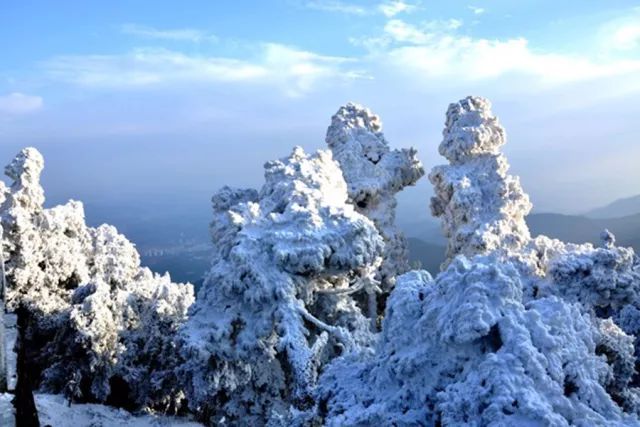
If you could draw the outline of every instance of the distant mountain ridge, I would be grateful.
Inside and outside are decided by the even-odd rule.
[[[584,216],[595,219],[614,218],[619,218],[629,216],[636,214],[640,214],[640,195],[633,196],[616,200],[605,206],[594,209],[584,214]]]
[[[640,254],[640,213],[624,217],[596,219],[584,216],[549,213],[530,214],[526,219],[532,236],[544,235],[572,243],[584,243],[589,242],[595,245],[600,244],[600,234],[606,228],[616,236],[616,244],[620,246],[631,247]],[[439,266],[444,260],[446,241],[438,231],[439,225],[429,217],[422,222],[403,227],[408,238],[410,262],[420,261],[422,267],[432,272],[439,272]]]
[[[195,251],[197,244],[209,244],[210,239],[207,227],[210,220],[207,206],[183,207],[177,206],[171,211],[156,209],[150,212],[140,210],[130,205],[125,209],[121,206],[104,206],[87,203],[87,217],[92,219],[96,225],[106,222],[114,223],[135,242],[142,255],[143,264],[160,274],[168,270],[177,281],[199,282],[211,263],[209,250]],[[600,233],[606,228],[615,234],[618,245],[633,247],[636,252],[640,253],[640,206],[635,214],[616,217],[615,213],[631,209],[634,201],[640,203],[640,196],[615,201],[605,207],[596,209],[585,215],[567,215],[552,213],[537,213],[529,215],[526,220],[533,236],[544,235],[575,243],[591,242],[598,245]],[[439,271],[439,265],[443,262],[447,240],[442,234],[440,222],[424,211],[416,215],[399,215],[397,222],[409,240],[409,260],[414,264],[418,260],[422,267],[433,273]],[[610,218],[597,218],[603,212],[612,214]],[[184,247],[184,251],[177,251],[175,247]]]
[[[617,218],[605,218],[599,219],[582,216],[546,213],[529,215],[527,220],[532,236],[543,235],[574,243],[590,242],[596,244],[600,242],[600,233],[606,228],[616,236],[616,243],[621,246],[632,246],[636,252],[640,252],[640,213]]]
[[[409,256],[409,260],[413,268],[419,267],[428,271],[433,274],[435,274],[440,271],[440,265],[444,262],[445,258],[446,247],[439,244],[427,242],[417,238],[409,237],[408,239]]]

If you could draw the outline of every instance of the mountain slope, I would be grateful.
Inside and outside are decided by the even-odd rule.
[[[583,216],[548,213],[539,213],[527,216],[526,221],[530,229],[532,236],[543,235],[573,243],[581,243],[590,242],[599,245],[601,232],[606,228],[615,234],[618,244],[622,246],[632,246],[636,252],[640,252],[640,213],[624,217],[596,219]],[[430,266],[439,265],[443,258],[444,248],[446,241],[437,224],[432,219],[428,218],[403,227],[405,233],[409,239],[410,261],[420,261],[424,267],[431,271]],[[437,261],[431,261],[432,257],[437,258]]]
[[[413,268],[416,262],[420,262],[420,267],[427,270],[433,274],[437,274],[440,270],[440,265],[444,262],[445,256],[445,246],[427,242],[418,238],[408,237],[409,261]]]
[[[542,234],[547,236],[574,243],[590,242],[598,245],[600,234],[605,228],[615,234],[618,245],[634,247],[636,252],[640,251],[640,214],[631,215],[619,218],[592,219],[587,217],[546,213],[544,214],[532,214],[527,217],[527,222],[533,236]]]
[[[597,219],[612,218],[616,218],[638,214],[640,213],[640,195],[636,195],[628,198],[619,199],[607,205],[590,211],[585,214],[586,217]]]

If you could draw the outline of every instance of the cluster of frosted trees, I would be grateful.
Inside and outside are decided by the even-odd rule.
[[[209,425],[435,425],[639,425],[640,395],[635,335],[640,337],[640,262],[631,249],[616,247],[613,235],[603,231],[601,246],[567,244],[542,236],[532,237],[524,220],[532,206],[500,150],[506,135],[485,99],[470,97],[449,106],[440,151],[449,164],[434,168],[428,177],[436,190],[430,206],[448,240],[447,257],[440,272],[409,271],[406,241],[395,225],[395,194],[425,175],[414,149],[392,151],[381,130],[379,118],[366,109],[349,103],[334,116],[326,138],[329,150],[310,154],[297,147],[288,157],[265,164],[265,182],[260,190],[224,188],[213,196],[212,240],[215,246],[211,269],[195,302],[190,285],[176,284],[141,267],[136,249],[112,227],[87,228],[79,202],[45,210],[39,179],[43,159],[33,148],[22,151],[6,171],[14,183],[2,192],[3,253],[9,284],[8,307],[25,306],[31,314],[27,341],[38,388],[67,394],[71,400],[104,402],[133,409],[185,410]]]
[[[139,256],[134,246],[112,226],[104,225],[97,228],[86,227],[82,204],[74,201],[49,209],[44,208],[44,193],[39,181],[44,162],[39,152],[31,147],[21,151],[4,172],[13,181],[10,188],[0,187],[0,218],[3,232],[1,249],[7,278],[6,303],[8,309],[28,313],[27,327],[20,339],[25,349],[31,378],[37,382],[31,386],[47,391],[64,392],[73,400],[105,402],[133,408],[144,406],[165,410],[183,399],[182,392],[175,387],[174,370],[178,359],[174,337],[187,316],[187,310],[194,300],[192,285],[172,283],[168,275],[160,276],[141,266]]]

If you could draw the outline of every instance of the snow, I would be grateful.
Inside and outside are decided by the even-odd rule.
[[[15,410],[12,401],[15,395],[8,393],[0,393],[0,426],[7,427],[15,427]]]
[[[50,426],[55,427],[66,426],[119,427],[123,426],[134,427],[163,427],[167,426],[186,427],[201,427],[201,424],[186,419],[153,414],[141,415],[134,415],[124,410],[96,404],[73,404],[69,405],[67,400],[62,395],[42,394],[36,394],[35,398],[40,422],[42,426]]]
[[[6,379],[7,391],[14,392],[17,382],[17,355],[15,351],[15,346],[17,338],[17,334],[16,315],[6,313],[4,316],[4,342],[6,363],[4,364],[6,371]]]

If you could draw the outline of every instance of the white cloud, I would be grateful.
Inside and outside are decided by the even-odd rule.
[[[335,12],[347,14],[360,15],[365,15],[371,12],[367,8],[360,6],[347,3],[341,1],[327,0],[314,0],[306,2],[306,7],[311,9],[329,12]]]
[[[123,33],[145,38],[154,39],[178,41],[185,41],[198,43],[205,41],[217,41],[217,37],[204,31],[193,29],[176,29],[162,30],[151,27],[134,24],[125,24],[120,28]]]
[[[387,22],[384,28],[384,33],[389,36],[396,42],[406,42],[416,44],[424,44],[440,36],[444,33],[448,33],[454,31],[462,26],[462,21],[455,19],[430,21],[424,22],[417,26],[410,24],[398,19],[394,19]]]
[[[615,30],[612,35],[611,42],[613,43],[613,47],[623,50],[631,50],[640,47],[640,22],[636,23],[631,23],[623,26]]]
[[[384,28],[384,33],[389,36],[390,36],[393,41],[401,43],[408,42],[406,43],[420,44],[427,43],[434,35],[423,31],[415,26],[405,23],[407,22],[395,19],[387,22]]]
[[[416,10],[418,6],[406,2],[402,0],[388,0],[378,4],[371,4],[366,6],[335,0],[310,0],[305,3],[306,8],[322,11],[364,16],[365,15],[381,14],[389,18],[402,13],[409,13]]]
[[[392,1],[380,4],[377,9],[384,15],[389,18],[394,16],[400,13],[406,13],[414,11],[416,8],[416,6],[405,2],[400,0]]]
[[[601,46],[604,51],[629,51],[640,48],[640,8],[628,17],[611,21],[603,25],[599,33]]]
[[[351,60],[341,57],[325,56],[283,45],[271,43],[259,44],[258,55],[250,59],[239,59],[215,56],[195,55],[164,49],[139,49],[123,55],[92,55],[60,56],[47,61],[43,65],[50,76],[55,79],[83,86],[99,88],[131,88],[175,84],[218,83],[232,83],[237,82],[261,84],[276,86],[289,96],[297,96],[314,89],[316,85],[325,80],[346,80],[363,77],[359,72],[346,68]]]
[[[363,40],[359,43],[370,49],[370,56],[369,60],[386,68],[394,68],[400,72],[414,74],[419,79],[445,78],[457,82],[491,79],[506,75],[522,76],[533,78],[539,84],[559,84],[640,72],[640,60],[634,59],[600,60],[587,54],[581,55],[572,55],[538,51],[531,48],[528,41],[523,38],[493,39],[477,38],[459,34],[456,30],[462,25],[458,20],[425,22],[419,25],[413,25],[401,20],[395,19],[385,24],[383,36]]]
[[[476,15],[480,15],[484,13],[485,11],[485,9],[481,7],[472,6],[468,6],[468,9],[473,13]]]
[[[227,83],[257,84],[274,87],[289,96],[298,96],[315,90],[324,84],[342,83],[361,78],[396,79],[417,84],[455,84],[508,77],[521,79],[510,83],[514,91],[531,91],[545,85],[555,85],[622,76],[633,76],[640,73],[640,59],[631,56],[621,57],[600,54],[595,50],[572,54],[537,49],[523,37],[492,39],[472,36],[462,29],[462,21],[455,19],[410,23],[400,18],[388,19],[381,32],[372,36],[350,40],[354,44],[365,48],[366,53],[349,57],[328,56],[276,43],[261,43],[244,46],[251,55],[229,56],[196,54],[164,49],[137,49],[125,54],[57,56],[44,63],[44,67],[52,78],[88,87],[105,88],[129,88],[180,85]],[[347,7],[348,13],[371,13],[370,10],[349,9],[350,4],[333,2],[312,2],[332,9]],[[621,41],[628,43],[636,38],[634,32],[619,35]],[[609,30],[607,37],[611,38],[614,33]]]
[[[32,113],[40,110],[43,106],[43,101],[42,97],[23,94],[18,92],[14,92],[4,96],[0,96],[0,114],[16,115]]]
[[[425,44],[433,40],[438,36],[444,33],[448,33],[462,26],[462,21],[454,19],[444,20],[438,20],[422,22],[419,26],[410,24],[400,19],[391,19],[385,24],[382,35],[371,37],[351,38],[350,41],[354,45],[363,47],[372,52],[382,52],[391,45],[410,44]]]
[[[270,43],[265,45],[262,61],[263,66],[267,71],[267,80],[275,81],[291,96],[296,96],[313,90],[316,85],[322,81],[334,80],[348,80],[364,78],[369,78],[366,74],[360,71],[352,69],[346,69],[345,65],[353,61],[348,58],[324,56],[311,52],[301,50],[277,44]]]

